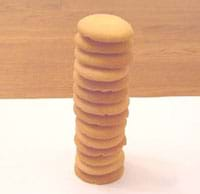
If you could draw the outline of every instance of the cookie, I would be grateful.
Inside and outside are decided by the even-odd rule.
[[[92,148],[97,149],[108,149],[116,146],[121,142],[122,142],[125,137],[124,133],[123,133],[118,136],[114,137],[110,139],[96,139],[89,137],[86,135],[80,132],[80,130],[76,130],[76,135],[80,142],[85,145]]]
[[[108,14],[93,14],[95,15],[90,15],[85,17],[79,21],[77,28],[78,28],[78,32],[84,36],[96,41],[105,42],[121,42],[129,40],[132,36],[133,35],[133,31],[131,26],[128,22],[117,16]]]
[[[87,52],[93,53],[108,54],[114,54],[125,53],[130,51],[132,47],[132,41],[130,40],[122,42],[116,43],[108,43],[98,42],[86,37],[84,37],[79,33],[78,32],[75,36],[75,42],[77,47]]]
[[[124,155],[121,155],[118,160],[117,159],[114,163],[103,166],[91,166],[86,164],[82,161],[81,161],[79,156],[77,153],[76,158],[76,163],[75,165],[82,171],[87,174],[94,175],[105,175],[113,172],[119,169],[123,166],[124,160]]]
[[[119,80],[123,78],[128,75],[129,70],[129,66],[125,66],[124,68],[120,69],[101,69],[92,67],[85,65],[84,65],[80,63],[76,60],[75,59],[74,67],[77,72],[83,77],[90,80],[97,81],[110,82]]]
[[[114,147],[107,149],[97,149],[89,147],[81,143],[79,139],[78,139],[76,135],[74,140],[77,146],[78,151],[82,153],[87,156],[97,157],[100,156],[110,156],[119,152],[120,152],[124,144],[125,145],[126,143],[126,138],[122,140],[123,141],[119,143],[119,144]]]
[[[73,96],[76,106],[78,107],[85,112],[92,114],[99,115],[115,115],[119,114],[123,112],[128,109],[129,100],[130,99],[126,98],[120,102],[119,103],[111,104],[98,104],[92,103],[82,99],[75,94]]]
[[[75,56],[79,63],[87,65],[93,67],[109,69],[117,69],[126,67],[130,62],[131,60],[131,56],[132,56],[130,52],[129,53],[117,54],[111,54],[107,55],[103,54],[91,53],[86,52],[80,49],[76,48],[75,51]]]
[[[105,116],[101,116],[88,113],[87,113],[83,111],[79,108],[76,106],[74,106],[74,111],[78,118],[88,124],[102,126],[111,126],[122,125],[126,125],[126,119],[128,115],[128,110],[126,110],[123,112],[119,114],[115,115]]]
[[[87,136],[91,138],[97,139],[101,139],[105,140],[106,139],[110,139],[116,137],[120,135],[124,135],[126,123],[120,125],[108,126],[102,126],[87,124],[79,119],[77,119],[76,122],[76,129],[80,131],[81,133],[86,135]]]
[[[98,176],[91,175],[87,174],[82,171],[76,166],[75,167],[75,172],[78,177],[84,181],[89,183],[101,185],[103,184],[107,184],[115,181],[121,178],[123,174],[124,170],[124,167],[122,167],[114,172],[113,172],[109,174]]]
[[[126,76],[123,78],[119,80],[111,82],[102,82],[92,81],[87,79],[83,77],[76,71],[74,71],[73,76],[74,81],[80,86],[83,88],[93,91],[100,91],[104,92],[113,91],[113,92],[125,89],[126,88],[128,88],[129,83],[129,79],[128,76]]]
[[[81,153],[82,152],[77,152],[78,155],[81,161],[82,161],[86,164],[92,166],[103,166],[111,164],[115,162],[121,158],[122,157],[124,157],[124,152],[121,150],[122,151],[118,152],[117,153],[110,156],[106,156],[102,157],[103,156],[95,157],[87,156]]]
[[[128,89],[126,88],[119,91],[113,92],[107,92],[91,91],[83,88],[79,86],[75,83],[73,86],[73,92],[81,98],[90,102],[96,103],[99,104],[107,104],[116,103],[122,101],[123,99],[128,97]]]

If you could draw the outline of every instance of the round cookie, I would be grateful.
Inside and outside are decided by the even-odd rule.
[[[87,156],[95,157],[102,156],[110,156],[119,152],[120,152],[124,144],[125,146],[126,142],[126,138],[116,146],[108,149],[97,149],[89,147],[81,143],[77,137],[75,135],[75,139],[74,139],[77,146],[77,150]]]
[[[116,54],[128,52],[131,50],[132,46],[132,41],[129,40],[127,41],[116,43],[106,43],[95,41],[89,38],[85,37],[84,37],[79,33],[78,32],[75,36],[75,42],[77,47],[87,52],[93,53],[108,54]]]
[[[129,70],[129,66],[125,66],[124,68],[118,69],[102,69],[96,68],[81,64],[76,60],[75,59],[74,67],[77,72],[83,77],[90,80],[97,81],[110,82],[119,80],[123,78],[128,75]]]
[[[124,161],[124,157],[125,156],[121,155],[118,160],[111,164],[103,166],[92,166],[88,165],[81,161],[78,154],[76,156],[76,163],[75,165],[82,171],[87,174],[94,175],[103,175],[111,173],[119,169],[123,166]]]
[[[116,146],[123,140],[125,136],[124,133],[123,133],[116,137],[114,137],[110,139],[96,139],[89,137],[86,135],[81,133],[79,129],[78,131],[77,129],[76,134],[77,137],[81,143],[88,146],[89,147],[97,149],[108,149]]]
[[[111,164],[117,161],[118,160],[120,159],[118,158],[124,157],[124,153],[122,149],[119,153],[118,151],[117,153],[110,156],[106,156],[102,157],[102,156],[97,157],[93,157],[82,154],[84,153],[78,152],[77,153],[78,155],[81,161],[82,161],[86,164],[92,166],[103,166]]]
[[[88,37],[93,40],[103,42],[121,42],[129,40],[132,36],[133,34],[133,30],[131,26],[128,22],[117,16],[108,14],[94,14],[85,17],[78,22],[78,32],[84,36],[84,37]]]
[[[82,88],[76,84],[74,84],[73,87],[73,92],[81,98],[90,102],[96,103],[99,104],[107,104],[116,103],[121,101],[125,98],[127,98],[128,94],[128,89],[126,88],[122,90],[114,92],[108,92],[92,91]]]
[[[74,106],[74,111],[78,118],[86,123],[93,125],[104,126],[111,126],[122,125],[126,125],[126,119],[128,116],[128,110],[126,110],[123,112],[119,114],[115,115],[105,116],[101,116],[88,113],[87,113],[83,111],[79,108],[76,106]]]
[[[107,184],[115,181],[121,178],[121,175],[122,177],[124,171],[124,167],[121,168],[116,171],[109,174],[104,175],[100,176],[96,176],[87,174],[83,172],[76,166],[75,167],[75,172],[78,177],[84,181],[85,181],[89,183],[101,185],[103,184]]]
[[[74,81],[80,86],[83,88],[93,91],[100,91],[104,92],[113,91],[113,92],[118,91],[123,89],[128,88],[129,84],[129,77],[127,76],[119,80],[111,82],[102,82],[92,81],[87,79],[83,77],[76,71],[74,71],[73,76]]]
[[[129,100],[130,99],[126,98],[122,101],[118,103],[112,104],[98,104],[92,103],[82,99],[75,94],[73,95],[74,101],[75,103],[77,107],[78,107],[85,112],[92,114],[99,115],[115,115],[119,114],[123,112],[128,109]]]
[[[111,54],[107,55],[103,54],[91,53],[86,52],[80,49],[76,48],[75,51],[75,56],[79,63],[87,65],[92,67],[110,69],[116,69],[123,68],[128,65],[131,61],[131,58],[132,56],[130,52],[129,53],[117,54]]]
[[[102,127],[104,126],[93,125],[87,124],[79,119],[77,119],[76,122],[76,127],[81,133],[86,135],[87,136],[91,138],[97,139],[101,139],[105,140],[106,139],[110,139],[116,137],[120,135],[124,135],[126,123],[122,124],[123,125],[106,126]]]

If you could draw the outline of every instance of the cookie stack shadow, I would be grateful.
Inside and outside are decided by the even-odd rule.
[[[84,34],[84,23],[83,25],[83,29],[80,28],[75,36],[75,57],[73,77],[74,81],[73,89],[74,105],[74,111],[76,115],[76,130],[75,141],[77,148],[75,171],[77,175],[83,180],[90,183],[99,184],[104,184],[112,182],[118,179],[123,175],[124,167],[124,156],[123,147],[126,143],[125,130],[127,120],[129,99],[128,94],[128,79],[129,66],[131,59],[131,41],[128,37],[126,40],[114,42],[111,40],[102,41],[96,40],[92,33],[88,35]]]

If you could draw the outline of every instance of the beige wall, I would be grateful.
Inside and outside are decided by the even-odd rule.
[[[72,93],[73,36],[76,30],[76,23],[82,17],[91,13],[104,12],[116,14],[128,20],[133,24],[135,31],[134,56],[134,62],[131,69],[131,79],[130,90],[132,96],[188,95],[200,95],[200,4],[199,0],[170,0],[166,1],[158,0],[103,0],[99,1],[89,0],[0,0],[0,97],[4,98],[17,97],[70,97]]]

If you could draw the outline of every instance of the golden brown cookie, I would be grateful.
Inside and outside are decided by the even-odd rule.
[[[78,151],[88,156],[96,157],[101,156],[110,156],[117,153],[118,152],[120,152],[124,144],[125,146],[126,142],[126,137],[124,140],[114,147],[107,149],[97,149],[89,147],[81,143],[77,137],[75,135],[75,139],[74,139],[77,146]]]
[[[85,89],[79,86],[75,83],[73,86],[73,92],[81,98],[90,102],[96,103],[99,104],[107,104],[116,103],[122,101],[123,99],[128,97],[128,89],[126,88],[122,90],[114,92],[108,92],[92,91]]]
[[[99,115],[115,115],[119,114],[123,112],[128,109],[129,100],[130,99],[126,98],[120,102],[119,103],[111,104],[98,104],[92,103],[82,99],[75,94],[73,96],[76,106],[78,107],[85,112],[92,114]]]
[[[118,160],[117,159],[114,163],[103,166],[91,166],[86,164],[82,161],[81,161],[79,156],[77,153],[76,158],[76,163],[75,165],[82,171],[87,174],[94,175],[103,175],[111,173],[119,169],[123,166],[124,160],[124,155],[121,155]]]
[[[79,33],[78,32],[75,36],[75,40],[76,46],[83,50],[87,52],[93,53],[110,54],[114,54],[125,53],[130,51],[132,46],[132,41],[129,40],[127,41],[116,43],[106,43],[95,41],[89,38],[85,37],[84,37]]]
[[[123,133],[118,136],[114,137],[110,139],[96,139],[89,137],[86,135],[82,133],[81,132],[81,131],[77,129],[76,131],[76,135],[80,142],[85,145],[92,148],[97,149],[108,149],[116,146],[121,142],[122,142],[125,137],[124,133]]]
[[[123,78],[117,81],[109,82],[104,82],[92,81],[87,79],[83,77],[76,71],[74,71],[73,76],[74,81],[80,86],[83,88],[93,91],[101,91],[103,92],[114,91],[112,92],[122,90],[126,88],[128,88],[129,84],[129,80],[128,76],[126,76]]]
[[[103,166],[111,164],[115,162],[121,158],[122,157],[124,157],[124,153],[122,149],[119,153],[118,151],[117,153],[110,156],[106,156],[102,157],[104,156],[93,157],[82,154],[84,153],[78,152],[77,153],[78,155],[81,161],[82,161],[86,164],[92,166]]]
[[[78,177],[84,181],[88,182],[89,183],[101,185],[103,184],[107,184],[115,181],[121,178],[123,174],[124,170],[124,167],[121,168],[116,171],[109,174],[104,175],[100,176],[96,176],[87,174],[83,172],[76,166],[75,167],[75,172]]]
[[[129,70],[129,66],[125,66],[124,68],[118,69],[101,69],[92,67],[85,65],[84,65],[80,63],[76,60],[75,59],[74,67],[77,72],[83,77],[90,80],[96,81],[111,82],[119,80],[123,78],[128,75]]]
[[[120,135],[124,135],[126,123],[122,124],[123,125],[106,126],[102,126],[87,124],[79,119],[77,119],[76,122],[76,129],[80,131],[83,135],[84,134],[89,137],[96,139],[101,139],[105,140],[106,139],[110,139],[116,137]]]
[[[76,106],[74,106],[74,111],[79,119],[80,119],[86,123],[93,125],[103,126],[107,126],[124,125],[125,127],[126,123],[126,119],[128,115],[128,110],[125,110],[125,111],[121,113],[116,115],[102,116],[92,114],[88,113],[87,113],[83,111],[79,108]]]
[[[87,65],[96,68],[114,69],[125,68],[131,61],[131,56],[132,56],[130,52],[129,53],[117,54],[109,54],[109,55],[94,53],[89,53],[77,48],[75,50],[75,56],[79,63]]]
[[[128,22],[117,16],[108,14],[93,14],[95,15],[90,15],[85,17],[79,21],[77,28],[78,28],[78,32],[84,36],[84,37],[88,37],[96,41],[105,42],[121,42],[129,40],[132,36],[133,35],[133,31],[131,26]]]

